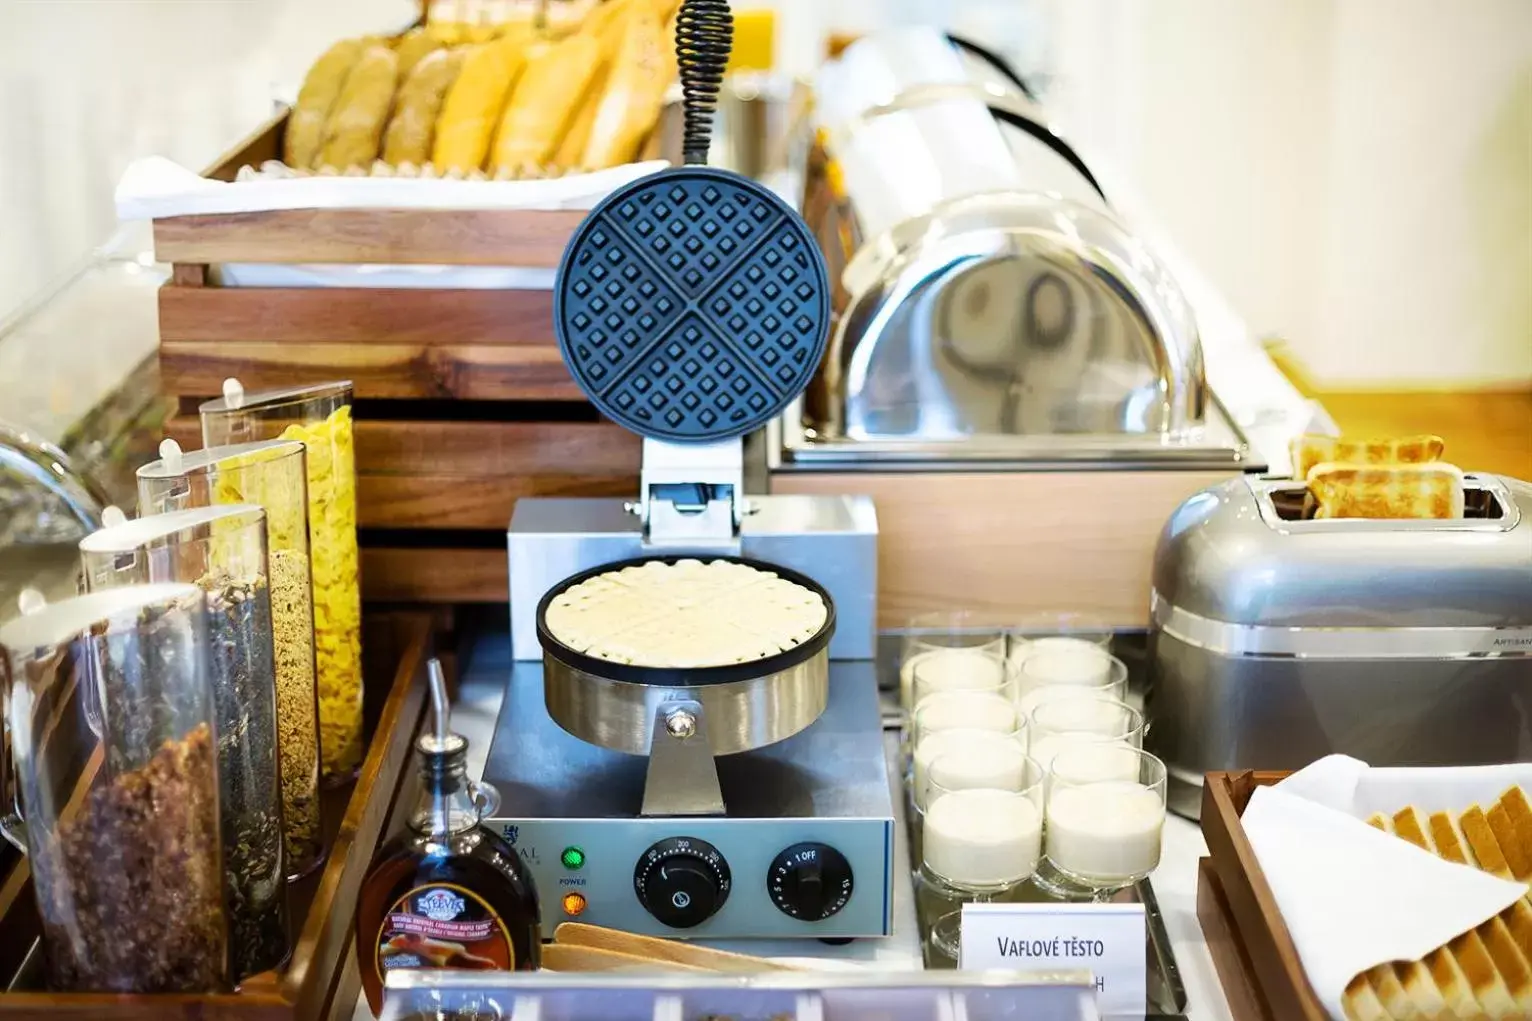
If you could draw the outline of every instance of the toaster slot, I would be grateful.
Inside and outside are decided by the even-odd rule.
[[[1449,520],[1383,519],[1316,519],[1317,503],[1303,482],[1290,479],[1251,479],[1261,516],[1268,526],[1280,531],[1381,530],[1414,530],[1433,531],[1462,529],[1508,531],[1517,525],[1519,514],[1504,486],[1496,479],[1469,475],[1465,477],[1465,512],[1462,518]]]

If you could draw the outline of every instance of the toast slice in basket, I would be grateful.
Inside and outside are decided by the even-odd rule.
[[[1290,444],[1293,478],[1303,480],[1315,465],[1327,462],[1341,462],[1360,465],[1411,464],[1437,461],[1445,452],[1445,442],[1440,436],[1428,435],[1363,439],[1359,440],[1312,434],[1306,434],[1293,439]]]
[[[1349,1021],[1369,1019],[1439,1021],[1487,1018],[1495,1021],[1532,1018],[1532,889],[1497,917],[1455,938],[1417,962],[1392,962],[1369,969],[1353,978],[1342,1000]],[[1366,821],[1446,860],[1477,868],[1498,878],[1526,883],[1532,879],[1532,807],[1521,787],[1512,786],[1486,811],[1475,804],[1456,818],[1444,811],[1427,816],[1410,806],[1389,817],[1374,815]]]
[[[1317,504],[1315,517],[1321,519],[1451,519],[1464,517],[1466,499],[1463,472],[1455,466],[1441,462],[1373,467],[1344,463],[1327,462],[1312,467],[1306,477],[1307,485]]]

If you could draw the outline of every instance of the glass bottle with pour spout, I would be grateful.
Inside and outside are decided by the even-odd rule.
[[[236,504],[172,512],[107,525],[79,543],[87,590],[95,592],[152,582],[183,582],[197,585],[206,594],[208,634],[207,652],[216,730],[221,824],[232,969],[235,981],[279,967],[290,954],[283,848],[282,788],[279,767],[276,686],[265,512],[253,505]]]
[[[223,397],[199,406],[204,444],[208,447],[277,438],[301,441],[306,447],[308,517],[313,583],[315,631],[323,775],[328,781],[341,782],[354,776],[363,757],[363,694],[360,647],[360,600],[355,467],[351,407],[353,386],[346,381],[248,395],[235,379],[225,381]]]
[[[324,860],[322,805],[320,799],[320,741],[315,673],[314,620],[307,523],[306,460],[304,445],[296,441],[269,441],[184,452],[168,439],[161,446],[161,458],[137,469],[139,509],[146,515],[203,507],[245,503],[259,505],[266,514],[273,651],[277,690],[278,753],[280,760],[287,878],[295,880],[315,870]]]
[[[228,937],[219,831],[215,725],[208,678],[206,593],[192,584],[131,585],[39,606],[34,600],[23,616],[0,627],[0,683],[10,755],[0,756],[0,794],[9,814],[0,820],[0,832],[29,856],[48,985],[58,992],[204,993],[229,987]]]
[[[541,957],[540,908],[532,877],[511,845],[479,823],[498,808],[499,798],[494,788],[467,777],[467,740],[448,728],[449,709],[440,662],[429,662],[434,728],[416,742],[423,791],[405,832],[385,844],[376,855],[361,890],[355,924],[357,953],[365,992],[375,1016],[382,1011],[384,973],[397,969],[537,970]]]

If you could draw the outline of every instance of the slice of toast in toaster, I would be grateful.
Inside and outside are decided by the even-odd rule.
[[[1338,462],[1362,465],[1377,465],[1407,463],[1424,463],[1438,460],[1444,452],[1445,444],[1441,437],[1430,435],[1385,438],[1353,439],[1312,434],[1305,434],[1290,441],[1290,452],[1293,468],[1293,478],[1303,480],[1315,465],[1327,462]]]
[[[1322,519],[1450,519],[1463,517],[1465,505],[1464,475],[1456,466],[1439,462],[1426,464],[1374,467],[1328,462],[1314,466],[1305,479],[1317,505],[1315,517]]]
[[[1497,1019],[1525,1019],[1510,994],[1478,932],[1471,930],[1452,939],[1442,948],[1427,956],[1426,960],[1454,1013],[1461,1018],[1482,1016]],[[1395,834],[1424,850],[1436,853],[1416,808],[1407,807],[1393,815],[1392,821]]]
[[[1479,926],[1476,930],[1512,998],[1521,1017],[1532,1016],[1532,967],[1523,943],[1512,931],[1508,920],[1509,910]],[[1428,820],[1428,836],[1439,857],[1457,864],[1477,867],[1449,814],[1445,812],[1431,814]]]

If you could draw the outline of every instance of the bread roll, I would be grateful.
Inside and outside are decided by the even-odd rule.
[[[505,108],[495,139],[491,160],[492,168],[513,170],[527,165],[540,166],[548,162],[556,151],[601,66],[602,55],[599,41],[583,31],[549,46],[530,59]]]
[[[321,154],[328,120],[352,70],[362,55],[366,44],[360,39],[348,39],[336,43],[320,56],[307,73],[289,117],[284,142],[283,160],[289,166],[299,169],[314,169]]]
[[[631,12],[626,19],[626,28],[597,108],[580,163],[585,168],[598,169],[630,162],[635,158],[641,144],[657,123],[673,65],[668,59],[661,22],[651,10],[640,8]]]
[[[1383,465],[1401,463],[1423,463],[1437,461],[1444,453],[1445,443],[1440,436],[1429,435],[1355,440],[1339,437],[1307,434],[1291,440],[1290,450],[1294,479],[1306,479],[1310,470],[1317,464],[1331,462],[1364,465]]]
[[[1464,474],[1455,466],[1443,463],[1403,464],[1386,467],[1371,467],[1352,464],[1323,463],[1312,468],[1307,475],[1308,487],[1317,504],[1316,519],[1448,519],[1463,518],[1465,511]]]
[[[425,55],[401,86],[384,137],[382,155],[384,161],[393,165],[412,163],[418,165],[430,161],[436,123],[448,91],[460,72],[464,54],[461,49],[437,49]]]
[[[398,54],[381,43],[366,49],[350,74],[326,125],[324,146],[319,161],[319,166],[330,166],[343,171],[353,167],[366,167],[379,157],[383,132],[391,110],[398,79]]]
[[[526,38],[517,33],[477,47],[464,56],[461,70],[448,92],[437,122],[431,160],[439,170],[473,171],[484,166],[494,130],[509,93],[523,70],[526,47]]]

